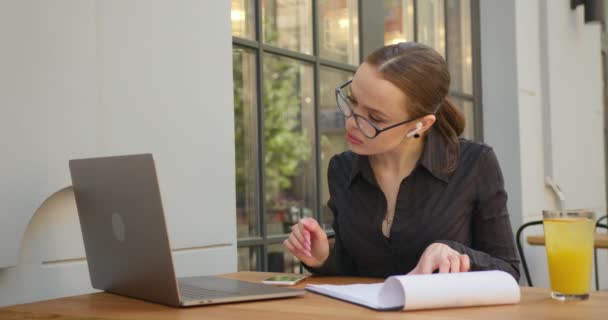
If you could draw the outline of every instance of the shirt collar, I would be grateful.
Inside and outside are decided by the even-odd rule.
[[[352,167],[351,173],[349,179],[349,185],[350,187],[358,175],[360,175],[366,180],[373,185],[377,185],[373,172],[369,163],[368,155],[363,155],[355,154]]]
[[[431,128],[426,135],[426,140],[424,146],[423,153],[417,165],[423,167],[436,178],[446,183],[450,181],[451,172],[446,172],[442,167],[447,158],[447,153],[448,151],[438,132],[433,128]],[[361,175],[364,179],[377,186],[376,180],[370,165],[368,156],[355,154],[353,161],[353,165],[349,179],[349,186],[351,185],[358,175]]]
[[[432,127],[427,134],[423,153],[420,159],[419,163],[429,171],[433,176],[442,181],[448,183],[451,175],[452,174],[441,167],[445,165],[448,158],[448,149],[445,143],[437,131]]]

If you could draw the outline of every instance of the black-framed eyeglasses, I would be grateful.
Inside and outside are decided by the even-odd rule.
[[[416,120],[419,118],[410,119],[391,125],[385,128],[380,128],[373,124],[369,119],[358,114],[354,112],[348,100],[347,96],[343,93],[343,89],[349,85],[352,81],[351,79],[345,83],[337,88],[336,89],[336,100],[338,108],[343,115],[347,118],[354,116],[356,124],[359,129],[366,137],[371,139],[376,137],[381,133],[388,130]]]

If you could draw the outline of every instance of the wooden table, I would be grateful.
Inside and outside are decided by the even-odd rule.
[[[598,248],[608,249],[608,234],[602,233],[596,233],[595,238],[595,247]],[[544,235],[532,235],[527,237],[527,240],[528,244],[533,245],[544,246],[545,242]]]
[[[521,304],[513,305],[400,312],[401,311],[380,312],[308,292],[302,297],[275,300],[184,308],[174,308],[105,293],[96,293],[0,308],[0,319],[20,320],[25,319],[43,319],[66,320],[86,319],[90,320],[115,319],[252,319],[287,319],[291,320],[304,319],[420,319],[431,320],[464,319],[495,320],[506,319],[510,320],[519,319],[605,319],[608,314],[608,292],[592,292],[589,300],[574,302],[561,302],[550,299],[549,289],[521,287],[522,299]],[[304,287],[306,283],[321,284],[325,283],[342,284],[379,282],[378,279],[342,277],[311,277],[297,287]],[[225,277],[257,282],[270,275],[269,273],[249,272],[242,272],[225,275]]]

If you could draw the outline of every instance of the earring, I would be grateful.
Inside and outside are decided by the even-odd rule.
[[[416,129],[407,134],[408,137],[420,138],[420,136],[419,132],[422,130],[423,124],[422,122],[417,122],[416,125]]]

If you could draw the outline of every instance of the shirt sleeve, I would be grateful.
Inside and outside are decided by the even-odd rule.
[[[340,236],[340,229],[338,221],[338,217],[339,213],[335,205],[334,199],[338,186],[345,187],[346,184],[340,182],[346,182],[347,180],[342,181],[336,176],[339,172],[344,170],[344,168],[339,168],[338,161],[335,156],[330,161],[328,168],[328,181],[330,198],[327,204],[333,214],[334,218],[332,226],[335,236],[334,244],[327,259],[323,265],[318,268],[313,268],[304,264],[304,267],[313,274],[328,275],[357,276],[356,268],[352,259],[343,246],[342,240]]]
[[[448,240],[436,241],[448,245],[453,249],[469,256],[471,264],[471,271],[482,270],[501,270],[509,273],[518,281],[520,274],[519,265],[520,261],[516,250],[508,212],[506,204],[507,200],[507,195],[504,189],[504,180],[495,154],[492,148],[488,148],[481,152],[477,182],[477,200],[474,207],[472,226],[472,242],[470,247],[456,241]]]

